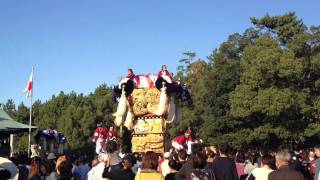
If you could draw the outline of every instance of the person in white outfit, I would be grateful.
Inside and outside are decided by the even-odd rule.
[[[171,154],[169,152],[165,152],[163,156],[164,157],[164,161],[160,164],[161,172],[164,178],[167,174],[171,173],[170,172],[169,162]]]
[[[101,153],[100,155],[99,153],[98,159],[99,163],[89,171],[87,175],[88,179],[89,180],[105,180],[107,179],[102,177],[102,176],[105,166],[105,161],[109,158],[107,154]]]
[[[254,180],[268,180],[268,176],[273,170],[274,172],[275,164],[275,158],[268,154],[262,157],[262,167],[260,168],[255,168],[251,173],[247,179],[250,179],[250,176],[252,176],[256,179]]]

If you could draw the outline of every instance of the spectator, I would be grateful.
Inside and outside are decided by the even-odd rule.
[[[175,178],[178,180],[182,180],[186,179],[187,176],[194,170],[193,167],[192,162],[190,161],[185,161],[183,164],[183,165],[177,173],[176,172]],[[191,147],[192,154],[193,154],[197,153],[202,152],[203,149],[201,144],[193,144]]]
[[[132,166],[132,171],[136,174],[141,171],[142,165],[142,155],[138,153],[134,153],[133,155],[135,159],[135,162],[133,168]]]
[[[72,172],[72,162],[71,164],[70,160],[65,160],[67,161],[63,161],[58,168],[60,173],[59,176],[59,178],[57,179],[62,180],[73,180],[74,178]]]
[[[140,173],[139,173],[135,176],[135,180],[162,180],[164,179],[161,173],[157,172],[156,170],[158,166],[158,157],[156,153],[152,151],[148,151],[144,156],[142,160],[142,169]]]
[[[320,145],[319,145],[314,148],[315,152],[315,154],[318,159],[315,160],[315,174],[314,179],[317,180],[319,176],[320,166]]]
[[[164,178],[169,172],[170,174],[170,169],[169,164],[170,156],[171,156],[169,152],[165,152],[163,156],[164,158],[165,159],[161,162],[160,166],[161,172]]]
[[[78,160],[78,164],[74,169],[73,173],[75,177],[76,180],[86,180],[86,176],[89,171],[90,171],[90,167],[89,166],[86,162],[84,156],[80,156]]]
[[[253,170],[258,167],[257,158],[256,154],[251,152],[247,152],[246,154],[245,152],[245,159],[244,174],[249,175],[250,175]]]
[[[250,176],[249,174],[248,180],[268,180],[268,174],[275,170],[272,169],[275,167],[275,160],[273,156],[267,154],[263,156],[262,157],[261,168],[255,168],[252,172]]]
[[[127,155],[123,158],[122,163],[120,168],[112,168],[110,171],[109,167],[109,163],[107,162],[106,161],[106,166],[102,175],[102,177],[107,178],[111,180],[133,180],[135,179],[135,175],[132,171],[131,169],[133,165],[134,161],[134,157],[131,155]]]
[[[40,160],[38,158],[34,158],[33,160],[32,158],[30,170],[29,171],[28,180],[41,180],[40,173]]]
[[[121,158],[119,156],[119,151],[117,151],[117,145],[115,141],[108,141],[106,146],[106,150],[107,152],[110,166],[119,165],[121,162]]]
[[[135,162],[132,168],[132,172],[135,174],[136,174],[141,171],[142,165],[142,155],[138,153],[134,153],[133,155],[135,159]]]
[[[178,152],[178,162],[177,160],[178,166],[178,170],[180,170],[183,165],[187,162],[187,156],[188,158],[186,150],[181,150],[179,151]]]
[[[311,173],[309,169],[310,166],[309,155],[308,151],[304,150],[301,150],[299,153],[300,158],[298,159],[301,165],[301,173],[304,175],[305,179],[311,180],[313,179],[313,175]]]
[[[289,151],[289,152],[291,155],[291,159],[289,163],[289,168],[293,169],[297,171],[302,172],[302,165],[300,159],[301,161],[301,159],[298,152]]]
[[[55,170],[56,168],[56,171],[59,177],[60,174],[60,172],[59,168],[62,162],[66,161],[66,156],[60,156],[57,160]]]
[[[18,180],[26,180],[28,178],[29,170],[26,166],[27,158],[26,156],[22,155],[20,156],[18,156],[17,161],[17,166],[19,170],[19,173]]]
[[[88,180],[101,180],[103,179],[102,176],[103,173],[105,168],[105,165],[109,158],[110,157],[106,154],[101,153],[100,155],[99,153],[98,159],[99,163],[95,166],[93,166],[91,170],[88,172],[87,177],[88,175]]]
[[[190,173],[188,179],[195,180],[213,180],[215,179],[213,174],[211,170],[209,169],[205,169],[206,165],[206,158],[204,154],[199,152],[200,153],[196,153],[191,156],[191,160],[193,167],[194,170]]]
[[[5,180],[9,180],[11,178],[11,174],[9,170],[1,168],[0,169],[0,175],[1,179]]]
[[[215,178],[218,180],[237,180],[239,179],[237,173],[236,166],[234,160],[228,157],[227,154],[229,150],[229,148],[227,144],[222,144],[218,146],[220,156],[215,158],[215,159],[213,162],[213,173],[215,174]]]
[[[276,165],[278,169],[278,170],[271,172],[268,176],[268,180],[304,180],[304,179],[303,175],[299,172],[289,168],[289,163],[291,159],[291,154],[287,151],[280,150],[276,155]]]
[[[56,163],[56,157],[54,153],[49,153],[47,157],[48,160],[53,162]]]
[[[178,166],[179,166],[177,162],[175,160],[171,159],[171,161],[170,159],[168,163],[170,170],[170,172],[165,176],[165,180],[175,180],[175,175],[178,171]]]
[[[54,170],[54,164],[53,166],[52,162],[46,161],[44,161],[40,163],[40,173],[43,178],[40,179],[51,180],[55,180],[57,179],[57,175],[55,171]]]
[[[92,168],[96,167],[99,163],[99,160],[97,159],[93,159],[91,162],[91,168]]]
[[[309,154],[309,170],[311,175],[314,176],[315,175],[315,171],[316,167],[315,166],[316,156],[314,152],[315,151],[310,151]]]
[[[206,169],[208,169],[212,170],[213,166],[213,162],[215,158],[216,154],[211,150],[207,150],[206,153],[207,158],[207,162]]]
[[[235,158],[236,163],[236,167],[239,180],[240,179],[244,179],[246,175],[245,175],[244,171],[245,165],[245,157],[244,153],[240,151],[240,153],[239,151],[236,155],[236,160]]]

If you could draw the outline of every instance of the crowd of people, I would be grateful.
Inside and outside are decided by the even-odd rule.
[[[255,180],[319,180],[320,160],[320,146],[308,150],[292,151],[285,149],[277,151],[266,151],[250,150],[245,152],[239,151],[230,151],[228,144],[222,144],[217,147],[204,147],[200,144],[193,144],[190,156],[185,149],[173,150],[160,154],[150,151],[143,153],[121,153],[117,143],[113,141],[108,141],[106,148],[106,152],[97,154],[95,158],[90,159],[85,155],[73,156],[63,155],[57,158],[54,153],[50,153],[45,157],[40,157],[36,156],[29,159],[25,156],[20,156],[10,160],[17,165],[17,175],[12,174],[12,169],[6,169],[0,161],[0,179],[43,180],[103,180],[107,179],[114,180]]]

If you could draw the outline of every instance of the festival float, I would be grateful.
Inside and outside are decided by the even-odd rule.
[[[132,147],[132,152],[142,152],[153,151],[157,153],[164,153],[165,145],[165,136],[168,124],[181,119],[181,110],[180,105],[181,99],[186,99],[190,98],[188,91],[184,86],[181,86],[179,82],[175,82],[170,74],[167,70],[163,70],[158,73],[158,75],[134,75],[131,69],[128,76],[120,81],[119,85],[115,87],[114,91],[118,98],[118,102],[117,111],[112,115],[115,117],[114,124],[119,127],[123,126],[132,131],[132,137],[131,141]]]

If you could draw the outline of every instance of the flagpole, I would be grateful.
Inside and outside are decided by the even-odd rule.
[[[30,98],[30,105],[29,114],[30,112],[29,117],[29,130],[28,145],[28,157],[30,157],[31,149],[31,133],[32,117],[32,103],[33,91],[33,87],[32,88],[31,94],[29,100]],[[32,81],[33,81],[34,81],[34,66],[32,66]],[[32,87],[33,85],[33,83],[33,82],[32,83]]]

